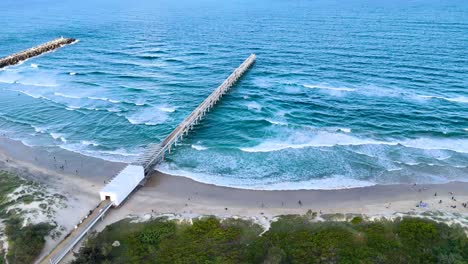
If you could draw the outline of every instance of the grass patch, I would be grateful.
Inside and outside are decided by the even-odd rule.
[[[311,215],[302,216],[293,215],[281,217],[271,224],[271,228],[260,236],[263,230],[260,226],[248,221],[230,219],[222,221],[213,217],[194,220],[193,225],[160,219],[142,223],[132,223],[128,220],[121,221],[106,228],[102,233],[91,236],[80,250],[74,263],[287,263],[391,263],[468,263],[468,239],[462,229],[424,219],[414,218],[370,221],[357,216],[350,221],[331,221],[319,222],[311,221]]]
[[[1,206],[5,204],[8,194],[12,193],[25,182],[24,180],[20,179],[15,175],[6,172],[0,171],[0,210],[4,208]]]
[[[20,203],[29,204],[35,201],[35,196],[27,194],[24,190],[16,194],[21,195],[17,201],[8,201],[8,195],[13,193],[20,185],[31,184],[26,181],[13,174],[0,171],[0,218],[2,219],[5,226],[5,235],[7,236],[9,248],[6,257],[9,263],[16,263],[20,264],[25,263],[33,263],[35,259],[40,253],[45,243],[45,239],[44,238],[54,227],[49,224],[43,223],[32,225],[23,226],[23,219],[19,211],[20,210],[14,210],[6,211],[8,207],[16,203]],[[4,258],[5,252],[0,252],[0,264],[4,263]]]
[[[44,238],[54,227],[49,224],[43,223],[22,227],[22,220],[19,216],[11,215],[5,222],[6,226],[5,233],[8,237],[9,249],[7,253],[7,258],[9,263],[33,263],[35,259],[40,253],[45,244],[45,240]]]

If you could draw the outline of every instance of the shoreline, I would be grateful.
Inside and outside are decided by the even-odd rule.
[[[55,188],[57,183],[64,184],[63,180],[91,184],[90,192],[95,191],[96,198],[101,187],[124,167],[127,163],[106,160],[59,148],[50,148],[36,146],[32,147],[25,145],[20,141],[3,137],[0,137],[0,169],[12,170],[18,172],[41,172],[33,177],[27,173],[23,176],[27,179],[36,181]],[[182,190],[189,191],[191,186],[197,189],[207,192],[214,189],[218,192],[229,193],[236,193],[251,196],[257,193],[269,200],[273,196],[285,194],[299,197],[309,195],[321,195],[320,199],[326,199],[332,202],[338,202],[335,198],[338,194],[354,199],[363,195],[380,194],[379,198],[396,194],[404,196],[416,191],[425,192],[431,189],[436,190],[452,189],[463,195],[464,187],[468,186],[468,182],[462,181],[455,181],[444,183],[412,184],[377,184],[366,186],[330,189],[277,189],[253,189],[232,187],[203,182],[181,175],[173,175],[155,170],[145,185],[138,190],[143,192],[157,188],[159,192],[176,196],[181,196],[176,193]],[[86,185],[78,187],[84,190]]]
[[[125,166],[130,163],[123,161],[106,159],[102,157],[98,156],[84,154],[79,152],[62,148],[58,146],[30,146],[18,139],[12,139],[0,134],[0,155],[4,160],[8,157],[13,160],[19,160],[28,163],[26,167],[31,166],[41,170],[45,169],[63,175],[82,178],[86,176],[90,181],[109,180]],[[212,186],[241,190],[258,191],[329,191],[353,189],[366,188],[378,186],[411,185],[408,183],[393,183],[385,184],[362,180],[348,179],[350,182],[354,182],[356,185],[329,186],[318,188],[275,188],[284,184],[303,185],[309,186],[313,182],[319,183],[336,178],[315,179],[297,182],[273,183],[276,187],[262,186],[234,186],[212,183],[199,178],[185,175],[168,172],[164,169],[160,170],[155,170],[155,173],[173,177],[178,177],[187,179],[195,182]],[[468,178],[449,181],[443,181],[435,183],[418,183],[418,185],[441,185],[455,182],[464,183],[468,183]],[[60,165],[67,165],[62,170]],[[28,156],[20,155],[24,153],[27,152]],[[85,167],[84,176],[81,170]],[[94,166],[93,169],[89,169],[89,165]],[[58,160],[51,160],[55,157]],[[40,160],[35,159],[40,156]],[[45,152],[46,157],[42,156]],[[19,150],[14,149],[19,148]]]
[[[468,182],[453,182],[442,184],[407,184],[377,185],[345,189],[323,190],[257,190],[239,189],[198,182],[183,176],[173,176],[155,171],[145,185],[136,190],[119,208],[111,210],[95,229],[99,231],[108,225],[128,217],[145,218],[164,215],[172,215],[184,218],[212,215],[222,218],[229,217],[237,217],[253,219],[267,224],[277,216],[288,214],[304,214],[310,210],[320,215],[341,214],[360,214],[372,217],[392,217],[404,214],[419,215],[430,212],[440,212],[449,216],[446,222],[468,224],[468,209],[460,205],[468,201]],[[44,147],[30,147],[11,139],[0,137],[0,169],[15,173],[22,177],[42,184],[54,191],[67,197],[67,207],[57,212],[54,220],[67,231],[71,230],[85,215],[99,203],[99,190],[126,164],[104,160],[61,149],[50,150]],[[60,240],[48,238],[43,252],[47,252]],[[428,207],[417,207],[420,201],[426,203]],[[453,202],[452,195],[458,200]]]

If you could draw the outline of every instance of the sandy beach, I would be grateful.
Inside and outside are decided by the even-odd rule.
[[[92,209],[99,203],[98,191],[103,187],[104,181],[108,180],[124,166],[122,163],[110,162],[82,155],[72,152],[60,149],[49,149],[42,147],[29,147],[18,141],[0,137],[0,170],[12,172],[24,178],[41,184],[48,188],[51,193],[57,193],[66,197],[66,207],[56,211],[54,220],[64,232],[62,232],[62,237],[69,231]],[[54,240],[48,238],[43,252],[47,252],[55,246],[59,240]]]
[[[121,208],[111,211],[104,222],[111,223],[129,215],[142,216],[145,212],[157,215],[166,214],[195,215],[215,215],[221,217],[235,216],[271,218],[275,216],[286,214],[303,214],[310,210],[323,214],[364,214],[370,216],[391,216],[397,213],[421,213],[429,211],[438,211],[450,214],[459,214],[468,215],[468,208],[462,207],[461,203],[468,200],[468,183],[460,182],[455,182],[444,184],[406,185],[381,185],[369,187],[335,190],[305,190],[283,191],[266,191],[244,190],[217,186],[199,183],[187,178],[167,175],[156,172],[148,183],[129,198]],[[420,201],[427,203],[427,207],[416,207]],[[451,200],[453,195],[457,201]]]
[[[118,208],[111,210],[105,219],[97,226],[98,231],[109,224],[129,216],[144,217],[150,215],[174,214],[187,217],[205,215],[215,215],[221,217],[236,216],[267,220],[283,214],[301,214],[311,210],[323,215],[342,213],[364,214],[370,216],[393,216],[403,213],[419,214],[430,211],[438,211],[452,216],[452,220],[466,221],[468,210],[461,205],[468,200],[468,182],[455,182],[444,184],[392,185],[380,185],[368,187],[336,190],[303,190],[281,191],[245,190],[217,186],[197,182],[187,178],[155,172],[145,186],[140,188]],[[68,231],[88,212],[99,203],[98,192],[110,178],[126,164],[107,161],[64,150],[39,147],[28,147],[20,142],[5,138],[0,138],[0,169],[15,172],[27,179],[44,184],[52,190],[66,196],[68,207],[57,212],[56,221]],[[48,239],[45,252],[58,242]],[[417,207],[420,201],[426,203],[428,207]]]

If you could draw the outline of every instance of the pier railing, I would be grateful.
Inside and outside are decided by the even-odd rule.
[[[187,117],[183,121],[159,144],[150,144],[145,152],[139,160],[135,164],[141,165],[144,167],[146,175],[151,172],[152,168],[163,160],[166,153],[171,151],[172,146],[176,144],[180,140],[192,129],[221,98],[243,75],[255,61],[256,57],[255,53],[251,55],[219,86]]]

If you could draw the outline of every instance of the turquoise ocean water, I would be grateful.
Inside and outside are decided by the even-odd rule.
[[[109,1],[1,0],[0,5],[0,57],[61,36],[78,38],[78,43],[0,71],[0,132],[30,145],[58,147],[93,156],[114,160],[132,161],[140,154],[146,144],[159,142],[251,53],[257,53],[257,63],[159,169],[165,172],[219,185],[258,189],[325,189],[396,183],[434,183],[468,179],[468,1],[359,1],[201,0]]]

